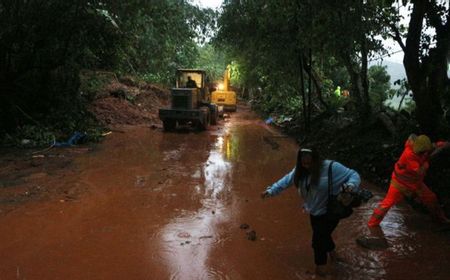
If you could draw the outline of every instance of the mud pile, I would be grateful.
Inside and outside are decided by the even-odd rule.
[[[170,93],[167,89],[151,84],[143,82],[136,82],[132,77],[126,77],[111,81],[99,90],[94,100],[89,107],[89,111],[94,114],[99,122],[108,127],[112,127],[118,125],[156,125],[160,123],[158,116],[158,109],[168,105]]]

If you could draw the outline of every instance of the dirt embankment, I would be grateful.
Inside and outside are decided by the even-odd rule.
[[[155,125],[160,123],[158,116],[158,109],[168,105],[170,94],[169,90],[156,85],[137,81],[130,77],[123,77],[109,83],[100,89],[93,102],[89,107],[89,111],[93,113],[100,123],[108,127],[120,125]]]

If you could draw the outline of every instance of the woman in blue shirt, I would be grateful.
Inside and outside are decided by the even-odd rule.
[[[335,256],[335,244],[331,235],[339,221],[327,215],[328,189],[328,170],[332,161],[328,160],[322,160],[318,152],[314,149],[301,149],[298,153],[296,167],[281,179],[269,187],[261,194],[262,198],[274,196],[293,185],[297,186],[298,193],[304,198],[304,204],[303,208],[310,214],[310,220],[313,232],[312,243],[316,267],[316,274],[323,277],[326,273],[325,266],[327,262],[327,253],[331,257]],[[352,191],[357,191],[360,184],[360,176],[356,171],[352,170],[337,162],[333,162],[332,167],[332,180],[331,185],[333,195],[337,195],[341,190],[341,186],[345,185]]]

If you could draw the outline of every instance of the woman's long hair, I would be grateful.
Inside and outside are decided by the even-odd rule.
[[[309,175],[311,176],[310,183],[312,185],[317,185],[320,177],[321,168],[323,160],[321,158],[317,150],[313,148],[307,149],[309,148],[303,148],[299,150],[297,156],[296,169],[295,167],[294,182],[295,185],[298,189],[300,181],[304,179]],[[306,155],[310,155],[312,159],[311,166],[309,170],[305,169],[302,165],[302,157]]]

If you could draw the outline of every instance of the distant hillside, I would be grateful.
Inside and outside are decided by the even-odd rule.
[[[393,83],[397,80],[401,79],[406,78],[406,75],[403,64],[385,60],[381,62],[381,65],[386,66],[387,66],[387,71],[391,78],[391,84],[393,87]],[[369,67],[373,65],[380,65],[379,61],[369,62]]]

